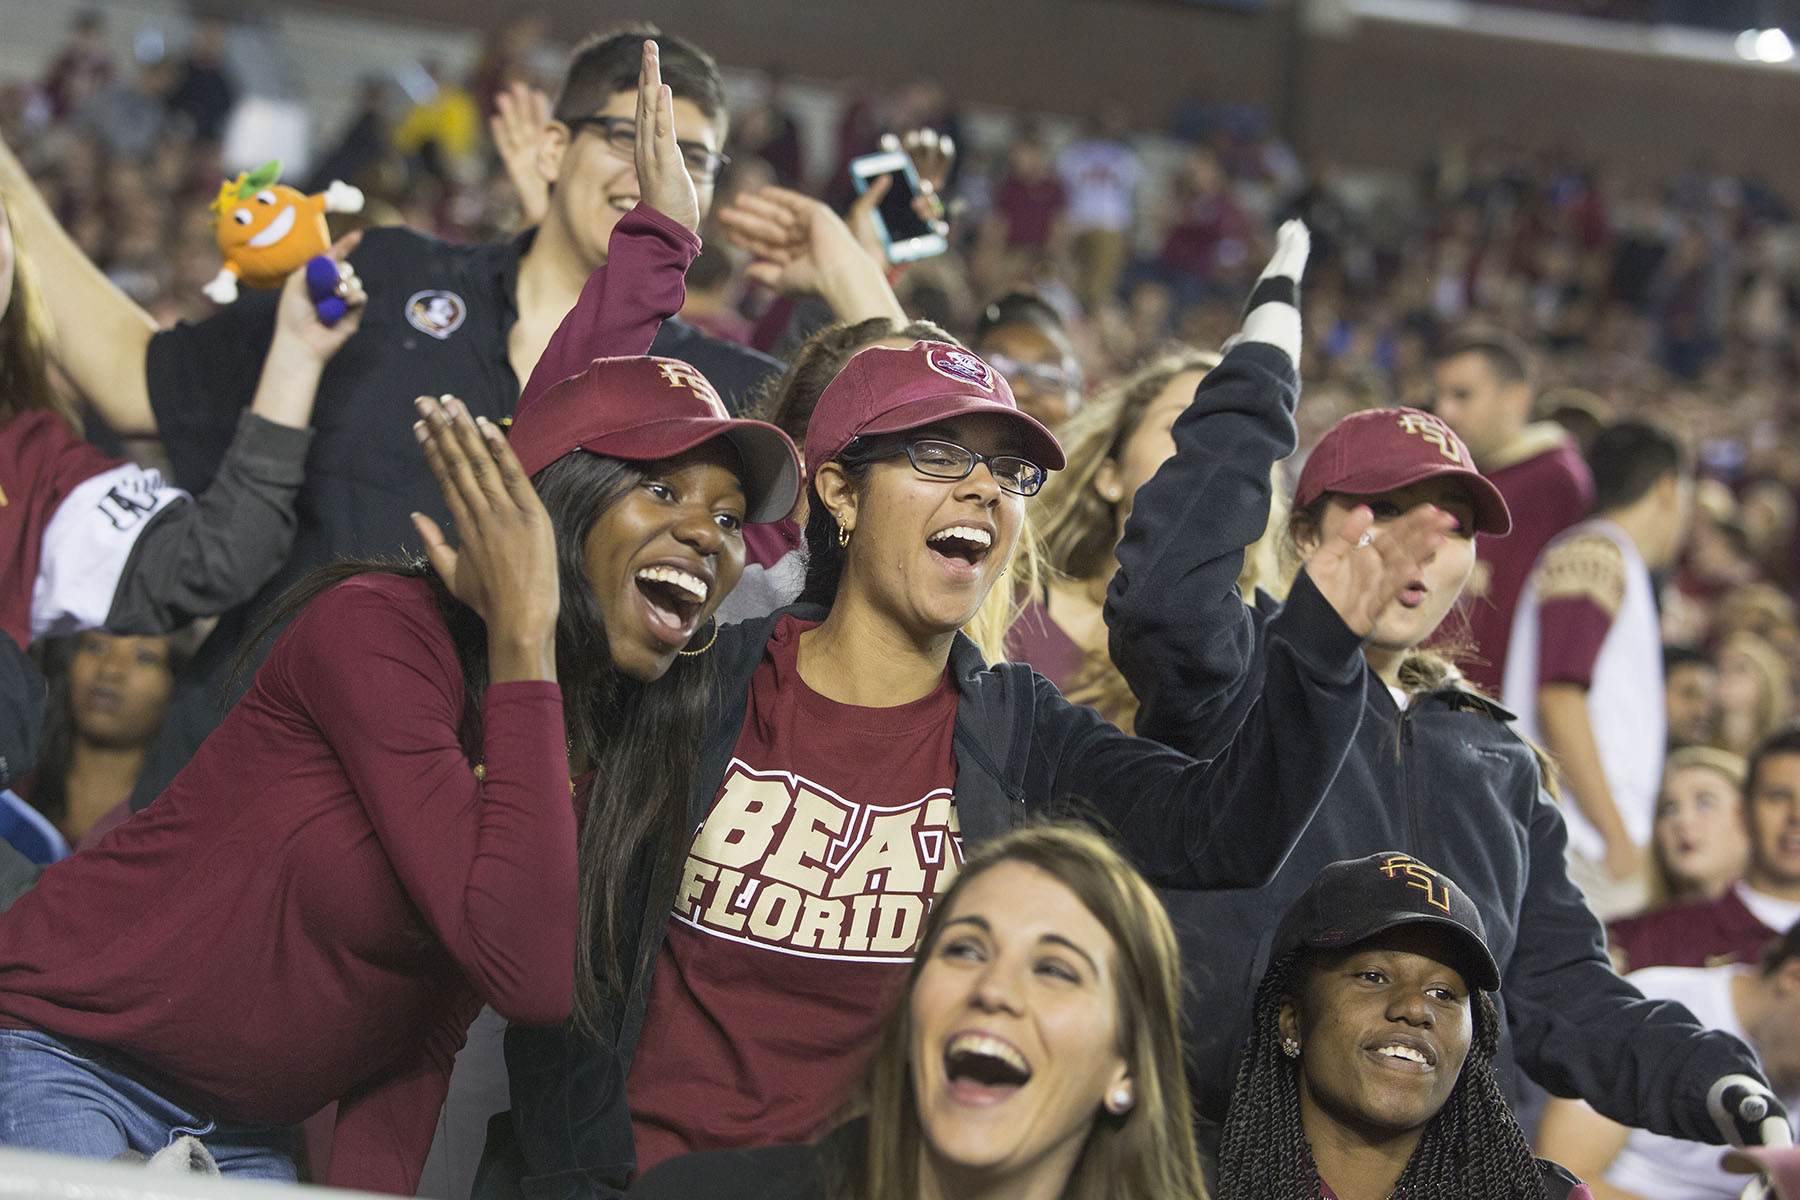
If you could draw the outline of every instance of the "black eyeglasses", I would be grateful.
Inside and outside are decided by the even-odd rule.
[[[604,115],[594,115],[568,119],[564,123],[575,136],[585,127],[597,127],[609,148],[626,157],[634,157],[637,137],[635,118]],[[729,157],[700,144],[691,142],[677,142],[688,172],[697,183],[711,182],[730,161]]]
[[[893,450],[891,454],[905,453],[916,471],[930,477],[957,481],[969,476],[978,464],[985,463],[1001,489],[1023,496],[1035,496],[1046,480],[1046,470],[1025,458],[1012,455],[984,455],[952,442],[935,439],[918,439]]]

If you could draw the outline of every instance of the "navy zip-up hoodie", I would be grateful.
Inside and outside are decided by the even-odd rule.
[[[1551,1093],[1580,1097],[1617,1122],[1691,1140],[1720,1141],[1704,1100],[1711,1083],[1728,1073],[1762,1078],[1752,1051],[1732,1035],[1706,1030],[1679,1004],[1648,1000],[1610,968],[1600,925],[1566,875],[1564,819],[1542,786],[1535,754],[1510,729],[1505,708],[1453,684],[1413,697],[1403,713],[1380,678],[1364,664],[1353,704],[1362,712],[1355,743],[1321,807],[1272,883],[1236,891],[1165,891],[1181,942],[1192,1007],[1190,1073],[1202,1121],[1222,1121],[1249,1028],[1250,1007],[1279,917],[1326,863],[1389,849],[1405,850],[1454,879],[1476,902],[1504,980],[1498,999],[1506,1019],[1498,1069],[1509,1084],[1514,1060]],[[1290,610],[1307,600],[1299,586],[1284,606],[1262,594],[1253,608],[1236,591],[1244,548],[1261,537],[1269,513],[1272,465],[1293,451],[1299,382],[1291,358],[1272,344],[1248,342],[1233,348],[1198,387],[1193,403],[1172,428],[1177,452],[1135,496],[1106,605],[1112,656],[1142,701],[1137,730],[1197,757],[1212,753],[1247,714],[1266,707],[1297,754],[1318,734],[1311,714],[1288,710],[1269,690],[1272,645]]]

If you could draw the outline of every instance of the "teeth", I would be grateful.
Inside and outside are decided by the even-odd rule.
[[[992,537],[986,531],[965,526],[953,526],[933,534],[927,541],[933,542],[952,539],[966,541],[983,548],[991,547]]]
[[[1428,1065],[1428,1061],[1425,1055],[1410,1047],[1398,1045],[1391,1045],[1380,1048],[1377,1052],[1388,1056],[1402,1059],[1424,1065]]]
[[[997,1059],[1024,1076],[1030,1076],[1030,1067],[1021,1054],[1010,1044],[997,1038],[977,1033],[965,1033],[952,1039],[946,1050],[946,1055],[975,1054]]]
[[[652,566],[640,570],[635,577],[640,580],[667,584],[677,587],[691,595],[697,602],[704,603],[708,595],[708,589],[704,581],[688,572],[668,566]]]

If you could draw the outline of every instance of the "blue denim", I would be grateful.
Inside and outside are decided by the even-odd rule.
[[[207,1148],[224,1174],[245,1178],[295,1181],[291,1128],[224,1121],[170,1102],[122,1068],[117,1057],[99,1047],[38,1032],[0,1029],[0,1145],[107,1160],[131,1150],[150,1157],[183,1135],[193,1135]]]

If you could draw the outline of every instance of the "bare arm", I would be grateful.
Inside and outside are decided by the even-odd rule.
[[[1552,1097],[1544,1109],[1537,1132],[1536,1149],[1542,1156],[1562,1165],[1586,1183],[1596,1200],[1643,1200],[1636,1195],[1603,1182],[1602,1177],[1624,1147],[1630,1135],[1630,1129],[1598,1114],[1582,1101]]]
[[[1537,693],[1539,720],[1548,748],[1557,761],[1578,808],[1605,840],[1608,875],[1615,879],[1625,879],[1635,872],[1640,855],[1622,821],[1610,791],[1587,709],[1587,690],[1576,683],[1554,682],[1541,685]]]
[[[156,327],[153,317],[104,276],[61,227],[11,150],[0,142],[0,192],[5,192],[19,252],[33,259],[40,288],[58,336],[52,341],[56,360],[114,432],[127,437],[155,436],[157,429],[149,398],[145,370],[145,352]]]

